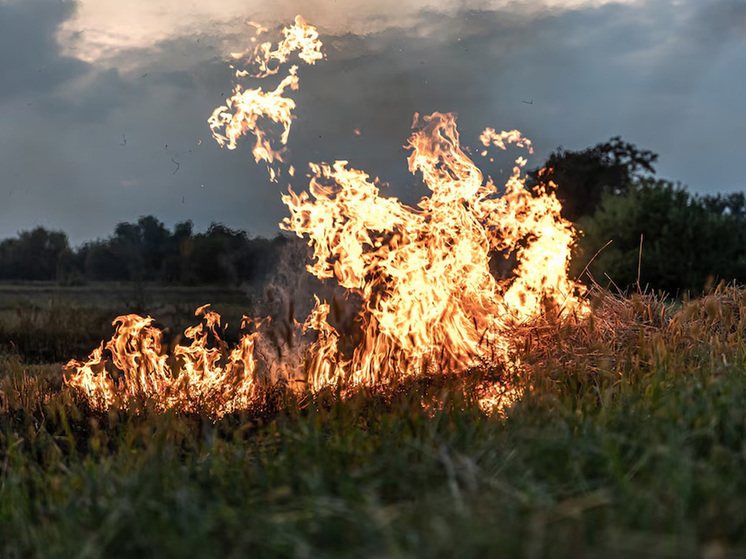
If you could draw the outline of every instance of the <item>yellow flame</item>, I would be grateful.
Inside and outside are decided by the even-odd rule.
[[[278,73],[282,64],[286,63],[292,54],[297,52],[300,59],[306,63],[312,65],[317,61],[323,59],[322,45],[317,30],[306,22],[299,14],[295,19],[293,26],[285,27],[282,31],[284,37],[273,49],[273,43],[268,41],[260,44],[241,53],[231,53],[232,57],[237,60],[245,59],[247,67],[255,68],[255,71],[245,70],[236,72],[237,77],[249,76],[263,78]],[[257,36],[268,31],[266,27],[254,22],[246,22],[255,28]]]
[[[532,321],[545,313],[586,313],[579,286],[566,275],[575,234],[572,225],[560,216],[561,205],[553,192],[538,188],[529,191],[521,174],[528,160],[518,156],[511,176],[501,190],[487,178],[461,148],[455,114],[437,112],[427,116],[415,115],[408,144],[410,172],[420,175],[431,193],[413,208],[384,195],[365,172],[350,168],[346,161],[310,165],[309,189],[281,196],[290,213],[280,226],[306,240],[314,254],[307,271],[322,279],[333,278],[363,301],[357,320],[362,333],[361,341],[348,353],[340,350],[342,335],[329,322],[330,304],[319,299],[303,325],[297,325],[297,337],[314,333],[314,342],[294,347],[283,363],[263,363],[272,380],[293,380],[300,374],[311,392],[327,386],[351,387],[424,372],[463,370],[492,362],[506,363],[517,340],[516,325]],[[262,330],[243,337],[238,347],[229,349],[219,336],[220,316],[202,307],[197,312],[204,323],[186,331],[190,346],[177,346],[170,356],[162,349],[162,333],[152,325],[153,319],[130,315],[115,319],[116,332],[111,341],[95,350],[84,364],[73,360],[67,366],[67,383],[82,390],[93,406],[105,409],[127,398],[146,398],[159,409],[208,410],[217,417],[250,404],[258,386],[255,344]],[[277,178],[271,163],[282,160],[296,104],[284,95],[286,88],[298,88],[297,66],[291,66],[288,74],[273,91],[236,87],[235,94],[208,119],[217,143],[234,150],[241,135],[255,135],[254,158],[268,163],[273,180]],[[275,49],[269,42],[257,46],[248,58],[261,78],[276,73],[294,51],[309,65],[323,57],[317,31],[298,17]],[[492,146],[505,150],[511,144],[532,153],[531,142],[516,130],[499,132],[489,127],[480,135],[485,157]],[[480,403],[485,409],[504,405],[520,396],[519,387],[488,385],[480,388]],[[281,150],[274,150],[260,121],[267,118],[282,126]],[[512,260],[502,275],[491,272],[491,263]],[[110,377],[107,365],[120,373]]]
[[[194,314],[203,318],[204,323],[186,330],[185,336],[193,341],[189,346],[176,346],[173,355],[167,355],[162,345],[162,332],[152,325],[154,318],[135,315],[118,316],[113,323],[116,329],[112,339],[95,350],[86,362],[70,361],[65,367],[67,384],[81,390],[94,408],[107,409],[118,402],[126,405],[131,399],[150,401],[158,411],[173,408],[185,411],[206,411],[217,417],[238,409],[245,409],[253,400],[256,388],[254,350],[255,333],[244,335],[236,347],[228,349],[219,337],[220,316],[203,305]],[[111,352],[111,365],[120,376],[112,377],[105,367],[104,351]],[[212,335],[217,345],[210,346],[208,339]]]
[[[480,171],[460,148],[454,114],[435,113],[430,116],[416,117],[410,142],[409,170],[420,175],[433,193],[413,208],[379,194],[379,189],[364,172],[348,168],[347,161],[310,166],[313,174],[308,191],[282,196],[291,213],[281,226],[307,239],[316,260],[307,269],[319,278],[335,278],[342,286],[361,295],[365,302],[360,317],[366,339],[348,362],[338,364],[337,370],[345,382],[365,383],[392,375],[413,374],[432,364],[444,369],[465,369],[498,352],[504,356],[515,324],[537,318],[547,307],[581,309],[577,285],[566,276],[574,235],[571,224],[560,216],[561,206],[553,193],[526,190],[520,171],[526,160],[520,157],[501,197],[491,180],[485,182]],[[500,281],[490,273],[490,259],[498,252],[513,252],[519,263],[512,278]],[[504,150],[507,142],[530,148],[530,142],[515,131],[498,134],[488,129],[485,134]],[[331,347],[338,342],[333,330],[323,319],[327,312],[318,303],[314,325]]]
[[[293,116],[292,111],[297,107],[293,100],[284,96],[286,89],[297,90],[299,82],[297,65],[291,65],[287,75],[274,90],[264,92],[263,88],[245,89],[239,84],[235,86],[233,96],[226,100],[226,104],[216,108],[207,120],[213,136],[220,146],[235,150],[239,138],[248,133],[253,134],[256,140],[252,151],[256,162],[266,161],[271,181],[277,181],[278,170],[273,166],[275,162],[283,162]],[[282,64],[286,63],[292,54],[297,52],[300,59],[311,66],[323,58],[322,47],[316,29],[297,16],[293,25],[283,29],[284,39],[274,48],[271,42],[262,43],[246,53],[231,53],[234,58],[247,58],[247,64],[257,70],[236,70],[236,77],[250,76],[257,78],[264,78],[278,73]],[[279,140],[282,147],[275,149],[272,145],[272,132],[261,127],[266,118],[283,128]],[[259,31],[265,30],[258,26]]]

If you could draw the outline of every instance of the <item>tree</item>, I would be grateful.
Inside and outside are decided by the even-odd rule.
[[[655,173],[654,164],[659,156],[650,151],[638,149],[635,145],[622,141],[620,137],[613,137],[608,141],[580,151],[570,151],[560,147],[550,155],[542,169],[529,172],[529,186],[538,184],[548,186],[550,182],[555,183],[557,196],[563,205],[562,216],[574,222],[583,216],[592,215],[600,203],[604,193],[623,195],[627,193],[631,184]]]
[[[144,270],[145,279],[149,281],[154,281],[162,278],[163,266],[167,256],[171,251],[172,247],[170,242],[171,234],[161,221],[152,216],[144,216],[139,219],[137,224],[140,234],[140,243],[139,247],[140,257]]]
[[[193,225],[191,221],[187,221],[175,224],[174,231],[167,240],[165,253],[161,268],[160,280],[167,283],[188,283],[191,278],[189,268],[189,259],[191,254],[193,237]]]
[[[239,282],[241,275],[242,260],[248,255],[246,249],[248,240],[245,232],[232,230],[222,224],[212,223],[206,233],[194,236],[190,256],[190,269],[196,281],[200,283],[217,284],[235,284]]]
[[[0,278],[7,279],[18,279],[35,281],[54,280],[63,274],[62,265],[64,261],[69,260],[71,252],[66,234],[59,231],[49,231],[42,227],[37,227],[33,230],[20,232],[17,239],[9,239],[0,243]]]
[[[639,259],[640,285],[660,289],[672,294],[688,291],[699,294],[708,284],[720,279],[746,281],[746,232],[739,197],[720,199],[713,197],[699,198],[688,193],[684,188],[669,181],[648,178],[630,184],[627,192],[620,194],[605,192],[595,213],[580,219],[578,225],[582,233],[573,265],[574,272],[579,274],[585,265],[610,239],[613,243],[601,251],[589,267],[590,274],[600,283],[607,283],[607,277],[622,289],[636,285]],[[640,253],[640,239],[642,235],[643,241]]]
[[[126,272],[123,277],[119,278],[137,282],[162,280],[166,272],[164,268],[169,253],[178,251],[171,242],[171,234],[161,221],[153,216],[143,216],[135,223],[124,222],[117,224],[113,237],[107,241],[108,246],[105,250],[111,253],[104,258],[119,258],[126,266]],[[121,266],[116,267],[119,274]],[[105,256],[101,253],[96,256]]]
[[[127,263],[115,249],[110,241],[99,240],[84,244],[81,251],[84,255],[84,274],[87,279],[98,281],[124,281],[129,279],[130,270]]]

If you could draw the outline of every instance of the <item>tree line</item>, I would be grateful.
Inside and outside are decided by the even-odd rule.
[[[86,243],[78,248],[72,248],[65,233],[39,227],[0,242],[0,280],[35,281],[55,281],[67,284],[101,281],[157,282],[165,284],[211,284],[232,285],[262,282],[274,267],[282,247],[288,239],[280,235],[272,239],[258,237],[252,238],[244,231],[231,229],[215,222],[205,232],[195,233],[191,222],[178,223],[171,231],[154,216],[143,216],[136,223],[120,222],[110,237]]]
[[[743,192],[703,195],[691,194],[681,184],[656,177],[655,165],[658,155],[616,138],[581,151],[555,150],[547,160],[544,171],[536,170],[529,173],[530,182],[550,187],[549,182],[556,184],[556,193],[563,205],[563,216],[576,224],[580,234],[573,258],[572,272],[583,280],[622,290],[637,289],[661,290],[672,296],[697,295],[722,281],[746,283],[746,196]]]
[[[722,280],[746,283],[746,195],[742,192],[708,195],[691,194],[682,185],[656,177],[657,155],[616,138],[576,152],[559,148],[550,155],[542,168],[528,172],[528,187],[540,185],[555,191],[563,206],[563,216],[574,223],[580,232],[570,271],[582,281],[627,290],[632,288],[662,290],[671,295],[698,294]],[[158,282],[168,284],[213,284],[232,285],[264,282],[275,267],[282,249],[290,239],[279,235],[272,239],[248,236],[246,232],[215,223],[205,232],[195,233],[191,222],[178,223],[171,231],[154,216],[144,216],[135,223],[119,223],[110,237],[89,242],[76,249],[70,247],[66,234],[39,227],[0,242],[0,280],[76,282],[95,281]]]

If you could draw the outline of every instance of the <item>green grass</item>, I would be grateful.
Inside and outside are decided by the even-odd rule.
[[[60,365],[25,363],[17,354],[0,358],[0,556],[15,557],[545,557],[745,557],[746,548],[746,296],[736,289],[721,292],[671,309],[650,297],[604,298],[589,319],[565,324],[537,324],[518,353],[530,374],[528,392],[504,417],[484,414],[477,405],[474,387],[496,371],[474,371],[469,375],[407,381],[390,388],[361,391],[344,401],[327,393],[300,402],[278,386],[250,413],[234,415],[215,423],[207,418],[166,413],[91,412],[62,384]]]

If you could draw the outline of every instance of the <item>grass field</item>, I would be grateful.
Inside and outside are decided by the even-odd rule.
[[[0,557],[703,557],[710,559],[746,556],[746,292],[730,288],[674,307],[648,296],[600,297],[589,319],[563,325],[546,322],[535,326],[517,355],[525,365],[525,396],[503,416],[481,412],[474,389],[501,371],[486,369],[459,376],[429,377],[360,392],[344,400],[329,392],[299,400],[277,386],[250,412],[228,416],[216,423],[205,417],[173,413],[93,412],[62,384],[61,358],[89,352],[107,332],[114,311],[126,310],[111,293],[46,292],[44,286],[0,288],[0,327],[5,345],[0,361]],[[155,311],[213,296],[219,310],[241,307],[245,293],[163,293]],[[179,324],[192,310],[178,308],[170,319]]]

